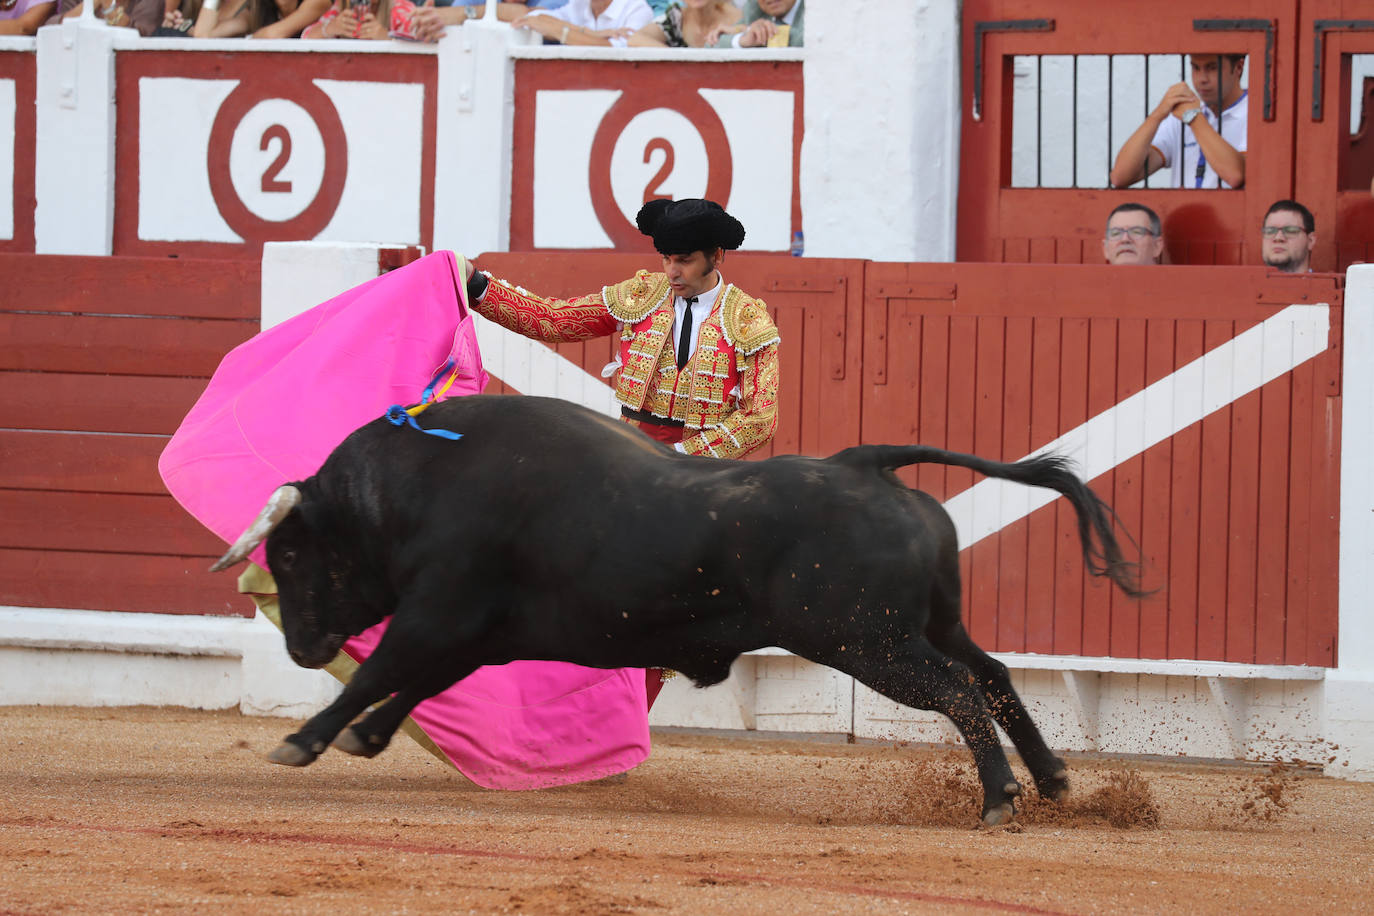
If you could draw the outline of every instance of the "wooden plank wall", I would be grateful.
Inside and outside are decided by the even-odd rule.
[[[209,564],[224,545],[185,513],[165,491],[156,471],[156,458],[224,355],[258,329],[260,270],[256,262],[0,255],[6,282],[0,289],[0,574],[0,605],[186,613],[251,615],[252,605],[236,594],[230,581],[205,573]]]
[[[1236,662],[1332,665],[1335,659],[1340,291],[1331,277],[1300,278],[1302,290],[1257,268],[1202,272],[1177,268],[869,264],[867,279],[862,437],[865,442],[914,441],[1014,461],[1085,422],[1292,303],[1333,302],[1329,350],[1091,481],[1144,551],[1146,583],[1159,594],[1139,603],[1084,577],[1072,512],[1061,499],[964,551],[966,621],[979,645],[1000,651],[1123,657],[1216,659]],[[974,483],[970,472],[923,466],[902,472],[908,481],[946,501]]]
[[[731,254],[723,266],[727,279],[765,300],[783,335],[782,419],[771,452],[825,455],[859,442],[919,442],[1013,461],[1087,421],[1294,302],[1331,303],[1328,350],[1092,480],[1142,547],[1151,599],[1131,602],[1084,575],[1074,519],[1061,499],[964,551],[966,619],[980,645],[1002,651],[1328,665],[1335,661],[1341,294],[1330,276],[1277,277],[1260,269],[1120,268],[1026,264],[896,264]],[[259,268],[249,263],[0,256],[10,282],[0,296],[0,604],[244,615],[251,607],[204,570],[222,546],[167,497],[156,474],[156,456],[225,353],[257,330]],[[655,255],[540,253],[482,255],[479,265],[544,295],[585,293],[657,262]],[[907,481],[947,501],[976,482],[970,471],[925,466],[901,472]],[[595,376],[612,357],[610,339],[558,346],[565,357]]]

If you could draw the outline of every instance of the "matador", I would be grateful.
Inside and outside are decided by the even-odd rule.
[[[766,444],[776,431],[779,335],[764,302],[725,282],[719,269],[727,250],[739,249],[745,234],[743,225],[712,200],[651,200],[637,213],[637,224],[662,256],[662,272],[639,271],[635,276],[591,294],[565,299],[546,299],[481,271],[468,280],[469,301],[477,313],[525,336],[547,342],[569,342],[618,333],[617,357],[602,374],[615,376],[615,390],[623,419],[684,453],[738,459]]]

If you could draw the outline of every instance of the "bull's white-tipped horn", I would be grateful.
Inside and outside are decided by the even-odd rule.
[[[283,485],[275,491],[257,517],[222,557],[210,569],[211,573],[221,571],[245,559],[252,550],[257,547],[302,499],[302,494],[297,487],[290,485]]]

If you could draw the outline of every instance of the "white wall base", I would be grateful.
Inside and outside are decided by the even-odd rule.
[[[1063,750],[1223,759],[1281,760],[1323,765],[1330,776],[1374,781],[1374,679],[1321,668],[998,654],[1012,670],[1013,682],[1052,747]],[[325,672],[298,668],[288,659],[280,633],[260,614],[254,619],[0,607],[0,705],[165,705],[212,709],[239,707],[245,714],[305,718],[338,695],[339,684]],[[787,733],[830,733],[877,740],[954,743],[958,736],[944,717],[899,706],[838,672],[774,649],[740,657],[725,683],[699,691],[683,676],[667,682],[650,716],[651,725]]]
[[[1364,781],[1374,781],[1374,672],[1344,672],[1338,669],[1328,673],[1325,693],[1323,733],[1330,746],[1330,752],[1324,760],[1326,776]]]
[[[1051,746],[1062,750],[1222,759],[1299,761],[1317,765],[1338,754],[1337,765],[1326,767],[1331,775],[1365,780],[1374,761],[1374,738],[1361,745],[1360,737],[1374,733],[1374,685],[1336,680],[1329,669],[1183,661],[1164,661],[997,654],[1012,671],[1013,684]],[[941,715],[904,707],[832,670],[772,649],[738,659],[726,683],[698,691],[683,677],[667,683],[649,719],[652,725],[787,732],[845,733],[872,740],[954,743],[959,740],[953,726]],[[1333,737],[1335,728],[1351,738],[1345,744]]]
[[[207,709],[240,708],[245,714],[301,718],[315,713],[339,694],[339,682],[322,671],[301,669],[289,661],[281,634],[260,613],[253,619],[76,610],[0,607],[0,705],[58,705],[91,706],[165,705]]]

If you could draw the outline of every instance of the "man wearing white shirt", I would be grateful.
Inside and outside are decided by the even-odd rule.
[[[626,47],[627,38],[652,21],[654,13],[645,0],[571,0],[559,8],[535,10],[511,24],[517,28],[527,28],[537,32],[547,39],[565,45]]]
[[[1128,187],[1167,165],[1171,170],[1171,185],[1180,188],[1241,188],[1244,184],[1248,126],[1248,96],[1241,84],[1245,64],[1244,54],[1191,54],[1192,88],[1182,81],[1168,88],[1159,104],[1120,149],[1110,174],[1112,187]]]
[[[468,283],[469,299],[475,312],[527,337],[548,342],[567,342],[617,334],[616,358],[604,374],[616,376],[615,389],[623,420],[682,453],[739,459],[768,443],[777,427],[778,333],[765,305],[724,280],[719,269],[727,250],[739,249],[745,234],[743,226],[712,200],[650,201],[640,209],[636,222],[662,256],[663,272],[639,271],[635,276],[594,293],[564,300],[540,297],[505,281],[474,273]]]

